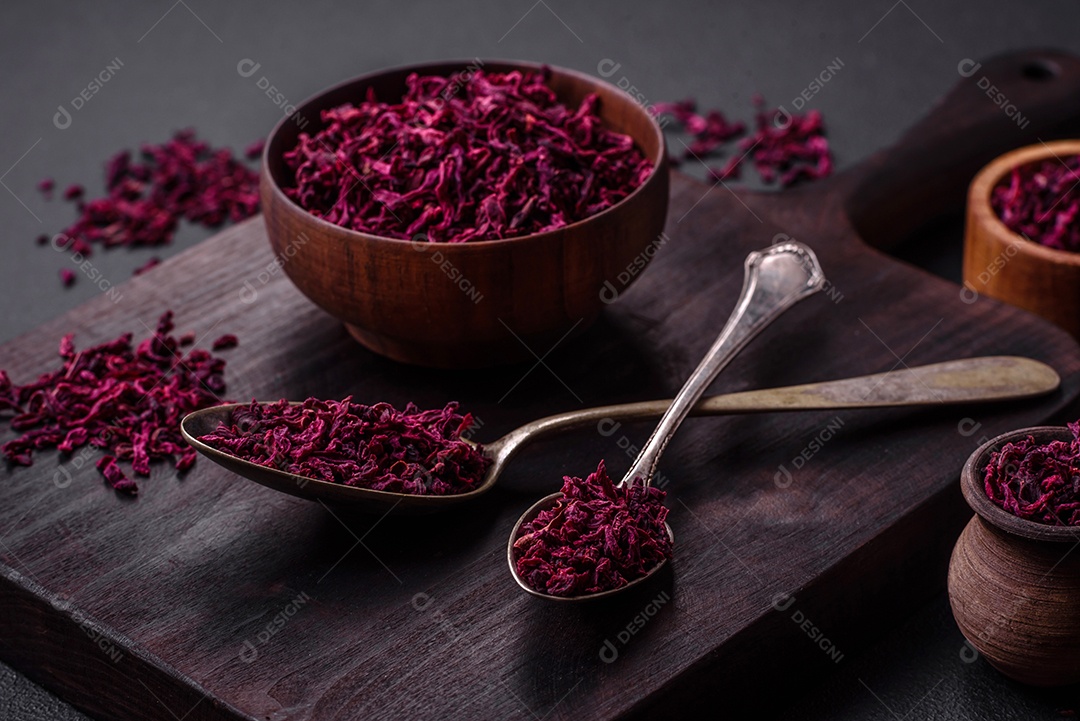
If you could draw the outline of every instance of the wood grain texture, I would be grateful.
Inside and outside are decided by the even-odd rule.
[[[1028,146],[1003,155],[985,167],[972,182],[968,198],[965,232],[963,273],[965,285],[976,292],[990,296],[1033,312],[1057,324],[1080,340],[1080,253],[1049,248],[1015,234],[1004,225],[990,203],[992,189],[1016,167],[1045,160],[1080,154],[1080,140],[1067,140]]]
[[[590,217],[555,230],[502,240],[450,243],[402,242],[344,228],[313,217],[288,198],[281,188],[293,179],[282,154],[296,145],[301,130],[293,116],[283,118],[268,138],[260,180],[262,205],[270,240],[285,272],[304,293],[326,311],[345,322],[353,336],[365,346],[391,358],[419,365],[447,368],[475,368],[533,359],[527,345],[549,347],[569,334],[580,335],[596,320],[606,303],[636,279],[663,239],[657,237],[664,228],[669,194],[668,160],[662,130],[641,104],[612,85],[580,72],[552,68],[549,84],[563,103],[575,108],[592,93],[600,97],[599,114],[607,127],[632,137],[656,170],[622,202]],[[302,130],[311,135],[321,128],[321,111],[362,98],[370,87],[382,99],[402,96],[409,74],[449,76],[476,68],[475,60],[410,66],[371,74],[340,84],[301,104],[294,117],[311,120]],[[487,60],[482,63],[485,72],[541,71],[539,64]]]
[[[893,188],[915,199],[955,167],[977,167],[1006,148],[1028,142],[967,78],[922,128],[893,149],[826,183],[780,195],[739,194],[674,175],[667,242],[645,274],[582,337],[534,350],[544,361],[482,372],[434,371],[399,365],[364,350],[278,273],[259,279],[272,257],[261,219],[252,219],[124,284],[120,303],[100,298],[0,348],[0,363],[18,383],[55,364],[60,335],[74,330],[81,346],[131,331],[141,336],[165,308],[176,309],[179,330],[197,329],[202,343],[227,331],[241,336],[227,368],[230,399],[354,395],[361,399],[434,406],[459,399],[483,421],[478,439],[493,439],[530,419],[574,408],[671,396],[710,344],[738,294],[745,254],[786,233],[814,247],[834,288],[792,309],[735,360],[712,390],[727,392],[894,370],[913,364],[986,354],[1027,355],[1051,364],[1064,378],[1060,392],[1037,401],[964,409],[838,411],[693,419],[674,440],[660,469],[677,542],[671,571],[631,596],[584,608],[559,608],[522,595],[508,575],[503,555],[509,530],[525,507],[557,487],[562,473],[587,473],[602,456],[618,476],[651,428],[628,423],[608,434],[585,430],[523,450],[488,498],[452,514],[427,519],[348,517],[250,483],[202,460],[183,478],[159,466],[135,502],[116,497],[89,466],[42,453],[33,467],[7,470],[0,516],[0,657],[92,714],[107,719],[619,718],[768,705],[833,661],[796,621],[796,610],[846,655],[899,611],[941,586],[950,547],[966,516],[955,478],[980,437],[1044,422],[1080,393],[1080,348],[1063,330],[986,298],[966,304],[955,286],[887,257],[860,242],[848,218],[857,190],[903,166],[906,183]],[[1070,76],[1034,95],[1030,133],[1051,132],[1035,118],[1080,119],[1080,62],[1059,58]],[[918,223],[938,204],[859,206],[864,227],[888,225],[890,213],[926,212],[892,222]],[[1030,55],[984,63],[982,73],[1010,73]],[[70,471],[71,483],[54,484],[58,463]],[[599,655],[608,642],[619,652],[610,664]],[[639,630],[633,620],[649,608],[657,610]]]

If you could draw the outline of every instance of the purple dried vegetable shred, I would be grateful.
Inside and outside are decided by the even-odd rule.
[[[51,197],[52,192],[55,187],[55,181],[51,178],[45,178],[37,183],[37,188],[47,199]]]
[[[238,344],[238,339],[236,335],[230,334],[225,334],[214,340],[211,347],[215,351],[235,348]]]
[[[729,122],[721,112],[714,110],[699,115],[694,98],[672,103],[657,103],[654,107],[655,114],[672,116],[678,126],[693,137],[682,156],[681,162],[692,159],[702,160],[724,154],[726,146],[738,138],[734,152],[722,168],[708,168],[713,180],[739,179],[745,158],[749,157],[764,184],[778,183],[783,188],[802,182],[824,178],[832,174],[834,167],[820,111],[813,110],[803,115],[786,113],[778,108],[764,110],[764,99],[755,95],[753,102],[756,108],[754,133],[746,137],[747,126],[740,122]]]
[[[602,460],[596,471],[585,478],[564,477],[563,496],[553,507],[543,511],[521,528],[521,534],[514,544],[516,568],[519,576],[534,590],[554,596],[577,596],[620,588],[650,572],[657,564],[672,557],[672,543],[665,524],[668,509],[662,504],[666,494],[660,490],[635,483],[619,489],[608,476]]]
[[[75,283],[76,277],[75,273],[71,269],[64,268],[59,271],[59,276],[64,287],[70,287]]]
[[[596,214],[622,200],[643,183],[653,168],[630,137],[605,128],[598,113],[599,97],[591,93],[574,109],[561,104],[547,84],[551,70],[539,72],[474,72],[467,78],[411,75],[401,100],[379,101],[370,88],[365,99],[321,112],[324,128],[313,134],[301,133],[296,147],[283,154],[291,178],[284,192],[312,214],[346,228],[392,238],[413,239],[421,235],[431,242],[461,242],[509,238],[558,228]]]
[[[812,110],[803,115],[787,114],[787,123],[776,121],[784,115],[780,109],[764,109],[764,100],[758,96],[753,103],[759,108],[755,116],[756,130],[754,135],[739,142],[740,150],[750,153],[755,166],[765,183],[772,183],[778,176],[781,187],[789,187],[802,179],[813,180],[828,177],[833,172],[833,163],[820,111]]]
[[[61,339],[59,353],[64,364],[60,369],[42,374],[36,381],[20,386],[12,383],[7,373],[0,370],[0,413],[11,413],[10,426],[22,435],[0,446],[0,452],[11,464],[32,465],[34,450],[54,448],[67,455],[88,444],[108,451],[96,465],[111,487],[125,494],[137,494],[136,482],[128,477],[119,463],[128,463],[136,476],[149,476],[152,461],[173,457],[177,470],[185,470],[193,464],[196,454],[179,433],[179,422],[187,413],[220,403],[218,395],[226,389],[223,376],[225,361],[200,348],[181,356],[177,351],[180,344],[171,334],[174,327],[170,310],[161,316],[154,334],[133,347],[131,334],[77,352],[70,334]]]
[[[148,259],[145,263],[134,269],[133,275],[140,275],[155,267],[161,263],[161,259],[155,256]]]
[[[683,160],[688,160],[710,156],[718,152],[723,144],[744,135],[746,130],[745,124],[741,122],[729,122],[719,110],[710,110],[704,115],[697,114],[697,103],[693,98],[673,103],[657,103],[654,107],[654,112],[658,115],[670,115],[693,139],[681,156]]]
[[[255,160],[261,156],[265,145],[265,139],[259,139],[247,146],[244,151],[244,157],[249,160]]]
[[[1080,154],[1034,162],[1013,168],[991,191],[991,204],[996,214],[1010,230],[1046,247],[1080,253],[1080,223],[1077,218],[1080,211]]]
[[[1067,425],[1074,438],[1069,441],[1054,440],[1041,445],[1031,436],[1019,441],[1006,444],[992,453],[984,474],[984,489],[989,499],[998,506],[1018,517],[1044,524],[1059,526],[1080,526],[1080,421]]]
[[[156,246],[170,244],[181,220],[209,227],[216,227],[228,221],[237,222],[256,214],[259,208],[258,174],[243,164],[226,149],[217,149],[198,139],[190,129],[176,133],[171,140],[159,145],[146,144],[141,147],[140,158],[133,158],[131,151],[122,151],[106,162],[106,197],[83,201],[83,186],[72,185],[63,193],[66,199],[78,201],[79,218],[60,233],[54,245],[87,256],[92,254],[94,244],[109,248],[120,246]],[[47,190],[44,181],[38,185],[48,195],[53,186],[50,178]]]
[[[460,437],[473,423],[473,416],[457,413],[458,404],[452,402],[442,409],[422,411],[410,402],[402,411],[385,402],[369,406],[352,402],[351,396],[339,401],[310,398],[294,406],[284,400],[271,404],[253,403],[233,411],[229,423],[223,423],[213,432],[199,438],[208,445],[254,463],[322,481],[382,491],[420,495],[448,495],[469,492],[479,486],[490,463],[479,446],[471,445]]]

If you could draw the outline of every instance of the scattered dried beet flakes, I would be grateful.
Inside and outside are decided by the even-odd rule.
[[[991,191],[991,204],[996,214],[1010,230],[1047,247],[1074,252],[1080,251],[1080,222],[1077,222],[1080,209],[1080,156],[1074,155],[1060,158],[1056,157],[1015,167]]]
[[[64,287],[70,287],[75,283],[76,277],[75,273],[72,270],[65,268],[59,270],[59,276]]]
[[[658,117],[666,115],[670,116],[684,129],[689,133],[696,134],[702,130],[705,124],[703,117],[697,114],[697,101],[692,97],[681,101],[673,102],[660,102],[653,105],[653,113]]]
[[[467,78],[410,75],[403,99],[381,103],[370,90],[365,99],[321,112],[325,128],[313,135],[301,133],[296,147],[283,155],[292,177],[285,194],[314,215],[347,228],[393,238],[410,239],[422,234],[431,242],[460,242],[508,238],[555,229],[595,214],[621,201],[645,181],[653,167],[629,137],[605,128],[598,113],[599,96],[589,94],[575,110],[560,103],[546,83],[551,71],[492,73],[477,70]]]
[[[740,138],[735,152],[722,168],[709,168],[710,177],[717,180],[739,179],[744,159],[749,155],[764,184],[778,183],[782,188],[804,181],[828,177],[833,172],[833,163],[820,112],[813,110],[804,115],[794,115],[778,109],[763,110],[764,102],[760,96],[755,96],[754,104],[758,109],[755,115],[755,133],[745,138],[746,126],[741,122],[730,122],[720,111],[712,110],[703,115],[698,113],[696,100],[688,99],[674,103],[658,103],[653,107],[657,115],[668,115],[693,138],[683,154],[683,161],[693,158],[701,160],[722,155],[731,141]]]
[[[140,160],[134,160],[129,150],[119,153],[106,163],[106,197],[78,202],[79,218],[62,231],[57,247],[90,256],[94,243],[109,248],[119,246],[156,246],[170,243],[181,220],[211,227],[248,218],[258,212],[258,175],[224,149],[216,149],[197,139],[192,130],[178,132],[170,141],[159,145],[142,145]],[[82,197],[82,186],[72,185],[64,194],[67,199]]]
[[[120,492],[129,495],[137,495],[137,484],[131,479],[127,477],[117,463],[115,458],[109,454],[97,460],[96,467],[102,474],[111,487]]]
[[[227,334],[221,336],[212,342],[212,350],[222,350],[234,348],[238,345],[238,337],[232,334]]]
[[[140,275],[155,267],[161,263],[161,259],[157,257],[152,257],[135,269],[134,268],[133,275]]]
[[[740,150],[750,155],[763,183],[770,184],[778,179],[780,187],[788,187],[802,180],[814,180],[828,177],[833,172],[833,163],[820,112],[814,109],[803,115],[786,113],[778,108],[764,111],[764,101],[760,96],[755,98],[754,103],[759,109],[755,117],[756,133],[738,142]]]
[[[65,189],[63,196],[64,200],[76,200],[82,197],[86,191],[83,186],[76,184],[72,184]]]
[[[665,492],[636,483],[620,489],[613,484],[602,460],[595,473],[583,478],[564,477],[563,498],[521,528],[521,534],[514,544],[516,568],[519,576],[534,590],[554,596],[577,596],[620,588],[645,575],[659,563],[672,557],[672,544],[665,525],[667,510],[663,503]]]
[[[699,115],[696,111],[696,102],[693,98],[674,103],[657,103],[653,110],[659,115],[670,115],[694,139],[687,146],[682,156],[683,160],[708,157],[717,153],[724,144],[745,134],[746,126],[741,122],[729,122],[719,110],[710,110],[704,115]]]
[[[1080,422],[1067,424],[1074,437],[1072,441],[1052,441],[1040,446],[1031,435],[1019,442],[1005,444],[1001,449],[992,453],[984,475],[984,483],[986,494],[992,502],[1018,517],[1049,525],[1072,526],[1080,525]]]
[[[51,194],[55,187],[55,181],[51,178],[45,178],[37,183],[37,189],[47,198],[51,198]]]
[[[9,424],[23,435],[0,446],[0,452],[11,463],[31,466],[33,451],[55,447],[64,455],[88,444],[109,452],[96,464],[109,484],[121,493],[136,494],[137,486],[120,468],[119,461],[129,462],[136,476],[149,476],[151,462],[173,456],[176,468],[184,471],[195,461],[195,452],[183,439],[178,429],[181,418],[189,412],[220,403],[218,395],[224,391],[224,361],[201,349],[194,349],[182,357],[177,353],[178,341],[170,334],[174,328],[171,310],[161,316],[155,334],[133,347],[131,334],[77,352],[70,334],[60,340],[61,369],[41,375],[37,380],[22,387],[12,384],[7,374],[0,370],[0,411],[14,412]]]
[[[8,375],[5,371],[0,370],[0,411],[11,410],[18,410],[18,388],[12,384]]]
[[[265,144],[265,139],[260,139],[255,141],[245,148],[243,156],[249,160],[255,160],[262,154]]]
[[[418,495],[447,495],[468,492],[479,486],[489,464],[480,447],[471,445],[460,437],[473,423],[473,416],[457,414],[458,403],[449,403],[444,409],[421,411],[411,402],[401,412],[386,402],[368,406],[352,402],[351,396],[339,401],[310,398],[301,404],[290,404],[284,400],[271,404],[252,403],[234,411],[228,424],[223,423],[212,433],[199,437],[204,443],[249,461],[312,479],[375,490]]]

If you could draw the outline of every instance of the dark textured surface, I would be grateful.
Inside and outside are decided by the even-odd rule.
[[[109,718],[164,719],[196,707],[195,719],[355,716],[442,718],[466,703],[477,718],[525,718],[538,707],[553,718],[698,715],[704,689],[714,689],[744,712],[761,707],[769,670],[799,675],[803,686],[827,661],[804,637],[806,630],[832,655],[855,649],[939,585],[949,547],[964,517],[953,470],[972,449],[962,421],[973,409],[931,408],[704,419],[683,428],[660,467],[679,541],[671,572],[603,606],[561,609],[522,596],[498,558],[517,515],[562,474],[605,457],[616,475],[629,463],[616,448],[636,441],[642,429],[628,426],[615,439],[583,431],[537,445],[508,468],[498,488],[477,504],[419,525],[413,517],[347,517],[255,486],[203,462],[181,479],[159,466],[137,500],[117,500],[80,454],[63,462],[70,484],[41,455],[34,467],[13,469],[0,523],[10,529],[0,550],[0,655],[84,709]],[[845,376],[965,355],[1024,354],[1052,363],[1064,378],[1061,391],[1042,399],[977,410],[985,434],[1043,422],[1078,394],[1080,348],[1060,330],[990,301],[964,303],[953,285],[881,255],[857,240],[841,211],[851,190],[922,148],[929,160],[917,164],[925,176],[950,148],[950,133],[926,130],[843,175],[802,192],[777,195],[718,193],[682,175],[673,176],[669,237],[646,274],[585,334],[550,356],[543,375],[515,366],[476,372],[437,371],[398,365],[358,348],[336,322],[308,303],[280,273],[259,286],[253,303],[238,291],[272,258],[261,217],[235,227],[121,287],[121,301],[102,296],[0,348],[0,364],[18,380],[53,362],[55,338],[74,328],[81,344],[101,341],[133,326],[149,328],[166,304],[177,311],[177,323],[207,338],[228,329],[244,339],[229,355],[229,398],[355,395],[435,408],[457,397],[484,422],[484,437],[568,407],[672,394],[708,345],[738,292],[744,256],[781,230],[758,217],[783,218],[785,228],[810,239],[839,294],[822,293],[792,309],[735,360],[716,387],[734,390]],[[937,126],[970,121],[984,155],[1009,137],[964,86],[934,110]],[[1040,107],[1073,89],[1072,70],[1031,104]],[[637,635],[624,630],[661,599],[673,601]],[[1008,57],[986,63],[997,74],[1019,60]],[[598,651],[608,643],[619,653],[611,664]],[[864,206],[861,217],[881,219],[882,214]],[[405,683],[422,670],[424,684]]]
[[[554,607],[523,595],[511,582],[500,558],[513,521],[562,474],[605,458],[616,475],[629,464],[617,444],[639,442],[643,428],[627,426],[614,439],[587,431],[536,444],[509,466],[498,487],[480,502],[420,524],[411,517],[345,516],[249,483],[204,461],[182,477],[159,465],[136,500],[118,500],[79,454],[62,462],[72,481],[59,480],[46,452],[33,467],[13,469],[0,523],[10,529],[0,550],[0,654],[92,713],[126,719],[165,719],[197,707],[195,718],[445,717],[465,703],[477,718],[524,718],[539,710],[552,718],[649,716],[661,710],[690,719],[702,711],[702,689],[765,691],[767,670],[812,674],[824,660],[805,640],[794,614],[803,614],[839,648],[855,648],[898,609],[928,597],[961,519],[953,469],[970,451],[971,439],[957,429],[968,408],[931,408],[702,419],[681,429],[660,466],[679,543],[671,572],[607,604],[579,608]],[[744,256],[780,230],[755,218],[782,207],[790,229],[806,233],[843,297],[815,296],[790,310],[736,359],[715,388],[736,390],[897,368],[894,345],[911,364],[969,355],[1026,354],[1054,365],[1064,378],[1061,390],[1042,399],[979,409],[985,433],[1041,423],[1079,392],[1080,348],[1061,331],[991,302],[963,304],[952,285],[875,253],[854,237],[836,208],[858,176],[846,176],[805,195],[735,197],[676,174],[667,242],[637,283],[607,310],[594,328],[550,357],[544,375],[513,366],[469,373],[410,368],[374,356],[353,343],[338,323],[311,305],[281,274],[259,286],[256,302],[244,303],[238,290],[272,258],[261,218],[251,219],[124,285],[120,303],[102,296],[0,348],[0,364],[17,380],[52,362],[54,338],[73,328],[80,343],[99,342],[133,326],[149,328],[167,303],[180,326],[206,338],[228,330],[243,339],[228,355],[229,398],[352,395],[435,408],[456,397],[484,422],[483,437],[494,437],[529,420],[569,408],[672,394],[705,351],[738,293]],[[966,115],[980,125],[991,119],[961,94],[941,105],[941,118]],[[637,635],[619,635],[662,596],[665,608]],[[772,610],[780,595],[794,595],[789,618]],[[598,653],[613,638],[619,656],[612,664]],[[856,172],[878,172],[890,159],[880,158]],[[999,136],[987,127],[982,134],[987,147]],[[424,684],[406,682],[423,670]]]
[[[325,3],[238,4],[164,3],[76,6],[63,3],[4,4],[0,49],[10,70],[3,81],[10,101],[0,109],[5,138],[4,184],[15,196],[0,190],[8,260],[0,267],[1,339],[12,338],[100,292],[84,279],[68,293],[59,289],[55,272],[66,260],[31,243],[37,233],[57,231],[71,217],[68,205],[41,202],[32,185],[45,174],[100,190],[100,163],[110,152],[143,141],[160,141],[174,128],[194,124],[212,141],[240,147],[269,128],[279,113],[253,81],[264,74],[293,101],[341,78],[387,65],[452,56],[503,55],[555,62],[592,72],[605,57],[623,63],[615,78],[625,76],[650,99],[670,99],[692,94],[745,118],[750,93],[758,89],[776,103],[788,103],[828,61],[841,56],[846,67],[810,104],[825,111],[840,165],[849,165],[892,140],[957,80],[956,62],[1010,48],[1044,45],[1080,50],[1075,34],[1077,9],[1066,2],[1027,7],[1019,3],[946,4],[904,3],[795,4],[759,3],[740,8],[684,4],[630,4],[492,3],[488,5],[373,3],[344,9]],[[848,718],[903,716],[935,718],[1052,718],[1069,703],[1053,695],[1026,691],[1004,682],[982,664],[955,665],[959,638],[942,602],[937,602],[867,654],[847,658],[836,676],[793,712]],[[4,718],[63,718],[37,690],[6,673],[0,711]],[[51,117],[116,56],[125,66],[60,132]],[[96,255],[103,276],[118,283],[151,252]],[[237,61],[253,57],[264,65],[254,78],[243,79],[236,72]],[[206,234],[190,231],[168,253],[190,245]],[[959,236],[943,236],[958,247]]]
[[[836,721],[909,718],[930,721],[946,721],[958,719],[1006,719],[1019,721],[1056,720],[1075,717],[1080,711],[1080,690],[1075,687],[1048,690],[1023,686],[1003,677],[980,658],[975,659],[956,627],[946,598],[942,595],[896,625],[895,629],[865,652],[846,657],[833,675],[804,695],[776,718],[797,718],[806,721]]]

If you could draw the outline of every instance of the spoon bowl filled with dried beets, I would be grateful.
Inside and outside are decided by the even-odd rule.
[[[309,299],[343,322],[358,341],[378,353],[406,362],[435,367],[483,367],[530,358],[528,347],[547,347],[570,332],[580,333],[637,278],[661,245],[668,200],[668,161],[663,133],[652,114],[620,89],[583,73],[529,63],[477,60],[403,67],[362,76],[315,95],[277,125],[265,144],[260,189],[269,240],[285,273]]]
[[[311,398],[304,401],[218,405],[187,415],[181,423],[181,432],[193,449],[234,473],[281,492],[334,506],[377,512],[429,513],[472,500],[489,488],[487,473],[491,463],[482,446],[461,437],[473,424],[472,415],[458,413],[457,403],[449,403],[443,409],[422,410],[410,403],[401,411],[386,403],[363,405],[348,397],[340,401]]]
[[[672,402],[622,480],[616,484],[607,475],[603,460],[586,479],[565,476],[561,492],[545,497],[526,510],[509,535],[507,559],[512,577],[525,592],[541,598],[566,602],[589,601],[622,593],[656,575],[673,555],[673,535],[666,521],[665,492],[651,486],[659,461],[674,434],[714,379],[749,342],[790,307],[821,290],[826,280],[814,252],[805,245],[792,241],[750,253],[746,258],[743,288],[728,321]]]

